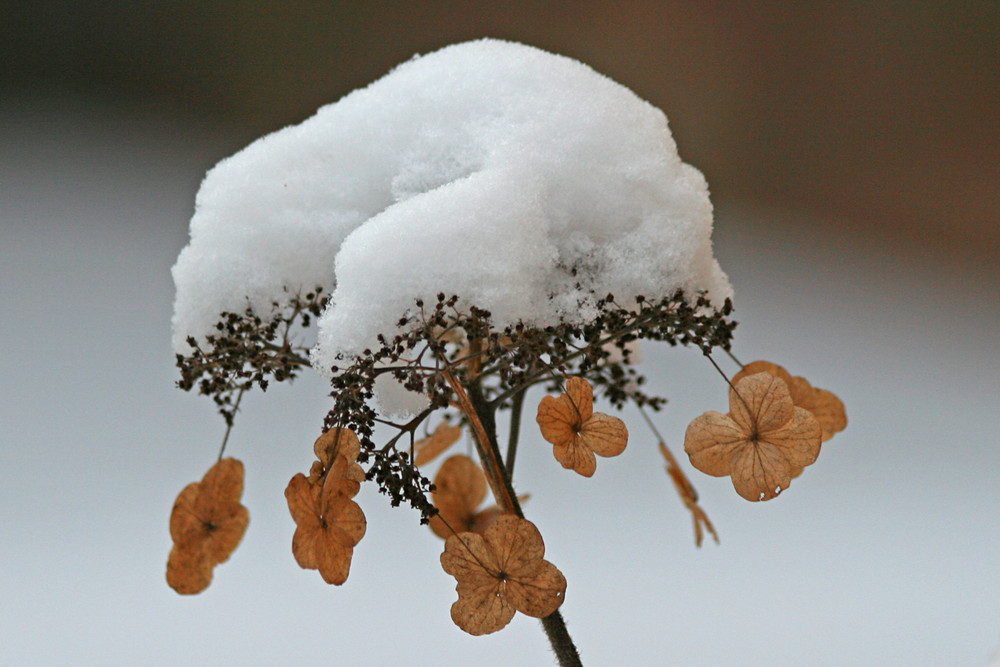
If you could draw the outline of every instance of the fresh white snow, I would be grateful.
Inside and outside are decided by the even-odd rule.
[[[332,302],[319,321],[314,364],[321,371],[375,343],[377,333],[390,334],[418,297],[431,302],[439,291],[491,311],[498,326],[521,321],[542,326],[563,319],[580,323],[593,316],[593,301],[609,292],[625,302],[638,294],[654,299],[682,289],[690,293],[705,290],[719,304],[733,292],[711,248],[712,208],[702,173],[681,161],[664,114],[626,88],[574,60],[515,43],[483,39],[451,46],[402,64],[381,79],[325,107],[304,122],[263,137],[209,171],[199,191],[190,237],[173,270],[177,291],[173,323],[175,350],[187,352],[186,337],[208,335],[222,311],[242,311],[249,304],[263,315],[293,292],[319,285],[332,292]]]

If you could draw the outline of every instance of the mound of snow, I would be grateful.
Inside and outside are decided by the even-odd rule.
[[[199,191],[188,244],[173,269],[177,292],[173,322],[175,350],[187,353],[186,337],[208,335],[222,311],[242,311],[249,305],[263,315],[294,292],[320,285],[332,293],[331,304],[320,319],[314,364],[324,370],[338,358],[374,346],[377,333],[394,334],[397,321],[421,298],[432,303],[437,292],[460,295],[462,302],[490,310],[499,326],[521,321],[542,326],[563,319],[582,323],[592,316],[594,299],[613,292],[620,300],[640,294],[654,300],[682,289],[689,293],[704,291],[719,304],[733,292],[711,251],[712,210],[704,177],[680,159],[663,113],[620,85],[576,61],[523,45],[491,39],[454,45],[404,63],[379,80],[323,108],[305,122],[265,136],[210,170]]]

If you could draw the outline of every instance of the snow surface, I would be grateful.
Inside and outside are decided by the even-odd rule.
[[[187,352],[186,337],[208,335],[222,311],[241,311],[249,304],[262,314],[293,292],[319,285],[333,291],[331,305],[319,320],[314,363],[320,371],[374,344],[377,333],[392,335],[397,321],[421,298],[431,302],[439,291],[491,311],[499,327],[521,321],[542,326],[562,319],[581,323],[593,315],[593,300],[610,292],[622,299],[704,290],[718,304],[733,293],[711,250],[712,208],[702,173],[680,160],[664,114],[626,88],[574,60],[515,43],[481,40],[451,46],[402,64],[381,79],[321,109],[310,119],[262,138],[214,167],[202,182],[190,228],[191,239],[172,269],[177,290],[173,323],[175,350]]]

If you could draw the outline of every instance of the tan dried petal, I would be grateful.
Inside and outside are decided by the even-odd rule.
[[[747,364],[738,372],[732,377],[731,382],[734,386],[742,379],[751,375],[762,372],[767,372],[783,380],[787,385],[791,386],[792,377],[788,371],[780,365],[767,361],[759,360]]]
[[[178,496],[173,506],[169,523],[171,537],[174,543],[179,542],[188,535],[199,530],[201,526],[201,520],[194,512],[194,501],[198,494],[200,486],[200,482],[194,482],[187,485]]]
[[[704,473],[713,476],[726,476],[730,474],[732,457],[736,451],[745,441],[745,433],[729,416],[713,411],[709,411],[694,419],[689,425],[686,432],[684,447],[694,467]]]
[[[443,463],[434,480],[435,489],[432,493],[432,500],[439,511],[438,515],[431,518],[429,524],[434,533],[440,537],[447,538],[455,532],[464,532],[472,529],[476,518],[476,510],[486,497],[487,483],[484,473],[475,461],[465,455],[454,455]]]
[[[213,565],[206,556],[203,550],[190,542],[182,546],[174,544],[168,558],[166,573],[166,578],[168,585],[181,595],[190,595],[197,594],[205,590],[211,583],[213,576]]]
[[[800,376],[792,376],[782,366],[766,361],[755,361],[747,365],[732,378],[733,385],[743,378],[758,372],[767,372],[785,381],[788,386],[794,405],[805,409],[812,413],[819,422],[823,432],[822,441],[826,442],[847,426],[846,412],[842,401],[833,393],[823,389],[813,387],[806,379]]]
[[[352,430],[344,428],[333,428],[322,434],[314,443],[314,451],[316,456],[326,469],[330,468],[335,458],[339,456],[344,458],[351,462],[356,462],[360,452],[360,442],[357,436]]]
[[[414,464],[420,466],[432,461],[449,448],[461,437],[462,430],[461,426],[451,426],[447,420],[440,423],[431,435],[418,441],[414,445]]]
[[[814,415],[820,424],[823,433],[822,438],[824,442],[828,441],[837,433],[845,429],[847,425],[846,411],[843,402],[833,393],[827,390],[813,387],[808,381],[800,377],[794,377],[792,388],[793,399],[796,406],[804,408]]]

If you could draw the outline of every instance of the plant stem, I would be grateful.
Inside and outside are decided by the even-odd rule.
[[[557,610],[550,615],[542,619],[542,625],[559,662],[560,667],[582,667],[582,663],[578,652],[569,634],[560,612]]]
[[[505,463],[507,477],[512,480],[520,427],[521,415],[526,392],[526,388],[514,395],[511,406],[511,414],[510,429]]]
[[[459,406],[469,420],[480,459],[497,503],[506,512],[514,514],[523,520],[524,516],[513,488],[510,476],[500,454],[496,436],[495,405],[486,400],[479,386],[473,383],[466,389],[450,370],[444,370],[442,374],[455,393]],[[557,610],[548,616],[541,619],[543,628],[557,657],[560,667],[582,667],[578,652],[569,634],[561,612]]]

